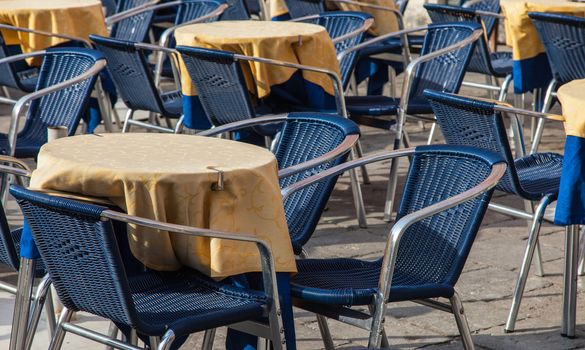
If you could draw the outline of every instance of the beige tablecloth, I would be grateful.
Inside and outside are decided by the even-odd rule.
[[[179,28],[175,32],[176,45],[192,46],[223,50],[243,55],[267,58],[328,69],[338,73],[339,71],[335,48],[325,29],[317,25],[302,23],[276,22],[265,21],[222,21],[210,23],[195,24]],[[281,84],[289,80],[296,70],[289,68],[259,63],[243,63],[243,69],[249,91],[256,97],[262,98],[270,94],[271,86]],[[303,72],[303,78],[322,87],[330,95],[334,94],[332,85],[329,77],[323,74],[310,72]],[[184,66],[181,66],[181,76],[183,93],[188,96],[195,96],[196,92]]]
[[[262,148],[244,143],[214,138],[207,138],[188,135],[144,134],[127,134],[85,135],[59,139],[43,146],[38,157],[38,167],[32,175],[31,188],[36,190],[57,191],[107,198],[130,214],[172,223],[204,228],[253,234],[267,241],[271,246],[278,271],[296,272],[296,266],[288,232],[277,175],[277,163],[273,154]],[[190,237],[138,227],[129,227],[129,239],[132,252],[146,266],[158,270],[174,270],[186,265],[215,278],[261,270],[258,253],[254,244],[212,239]],[[225,171],[225,191],[212,191],[211,187],[217,180],[217,172],[209,167]]]
[[[585,79],[580,80],[576,80],[563,85],[557,90],[557,96],[562,106],[562,113],[565,120],[565,131],[568,136],[576,136],[581,138],[585,138]]]

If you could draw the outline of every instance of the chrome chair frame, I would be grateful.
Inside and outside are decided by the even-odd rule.
[[[404,125],[407,117],[406,111],[408,104],[410,91],[412,87],[413,77],[418,66],[425,62],[432,60],[440,56],[459,49],[473,43],[483,35],[483,30],[479,29],[473,32],[470,36],[457,43],[447,47],[416,58],[410,61],[407,66],[404,74],[400,104],[398,108],[396,130],[396,137],[394,141],[394,150],[402,148],[403,143],[408,148],[410,144]],[[427,30],[428,26],[423,26],[390,33],[380,36],[348,49],[338,55],[338,59],[350,52],[360,50],[366,47],[393,37],[401,37],[403,44],[403,50],[409,53],[409,47],[407,37],[408,34]],[[384,214],[384,221],[390,221],[393,213],[394,201],[397,183],[399,158],[391,160],[390,179],[387,190]],[[434,122],[434,118],[427,118],[419,116],[411,116],[407,116],[420,120],[424,120]],[[405,57],[409,57],[408,53]]]
[[[497,163],[493,167],[490,175],[478,185],[464,192],[407,215],[402,218],[394,224],[387,238],[378,286],[378,292],[371,310],[370,314],[347,307],[337,308],[317,307],[300,303],[296,306],[366,330],[370,332],[368,346],[369,348],[378,347],[382,344],[388,344],[383,328],[386,311],[386,306],[389,294],[400,241],[403,234],[412,225],[424,219],[474,198],[495,187],[506,170],[506,163]],[[283,199],[303,188],[362,165],[380,161],[393,160],[414,154],[415,148],[409,148],[391,151],[385,151],[347,162],[302,180],[282,190]],[[463,307],[456,292],[451,299],[449,304],[430,299],[417,301],[421,304],[443,311],[453,313],[464,344],[465,349],[473,349],[473,344]],[[327,339],[325,343],[333,344],[332,339]]]
[[[118,13],[105,18],[105,22],[108,27],[120,21],[141,13],[145,11],[145,9],[149,8],[154,6],[160,2],[160,0],[154,0],[147,3]]]
[[[262,268],[263,287],[269,301],[266,310],[266,315],[269,321],[269,325],[253,321],[242,322],[229,326],[236,329],[270,339],[275,349],[279,350],[286,349],[282,323],[280,315],[281,312],[276,279],[276,274],[272,252],[269,245],[263,240],[252,235],[241,233],[236,234],[221,231],[198,228],[162,222],[126,214],[111,210],[103,210],[102,217],[106,220],[113,220],[163,231],[171,232],[187,236],[213,238],[235,241],[255,243],[258,249]],[[105,345],[127,350],[136,350],[141,348],[118,340],[71,323],[72,311],[64,308],[57,326],[56,332],[48,349],[53,350],[60,349],[67,331]],[[157,346],[157,350],[169,350],[175,338],[175,333],[169,329],[163,336]]]

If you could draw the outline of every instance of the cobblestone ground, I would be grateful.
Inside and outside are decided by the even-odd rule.
[[[558,349],[585,348],[585,315],[578,306],[576,339],[567,339],[560,336],[564,229],[547,224],[543,225],[541,237],[545,276],[540,277],[530,274],[515,333],[504,335],[503,328],[511,302],[511,296],[527,239],[527,222],[488,211],[457,287],[464,303],[477,349]],[[381,163],[370,167],[371,184],[363,186],[369,225],[367,229],[358,228],[354,214],[351,193],[347,176],[340,178],[323,218],[308,246],[308,252],[313,257],[349,257],[369,259],[380,256],[391,225],[381,220],[387,177],[388,163]],[[387,315],[385,329],[392,347],[404,349],[422,348],[443,349],[461,348],[454,319],[451,315],[416,304],[404,302],[390,305]],[[314,315],[301,310],[295,310],[298,349],[319,349],[323,347]],[[330,327],[336,345],[341,348],[363,348],[367,343],[367,332],[330,320]],[[8,348],[9,332],[14,298],[7,293],[0,293],[0,349]],[[363,144],[366,152],[388,149],[393,137],[389,132],[363,128]],[[562,152],[564,133],[560,125],[547,125],[542,149]],[[76,318],[77,323],[98,331],[107,331],[108,324],[101,318],[80,313]],[[68,335],[63,349],[101,349],[101,345],[92,344],[74,335]],[[411,122],[408,127],[413,144],[424,144],[428,132],[428,124],[425,129]],[[46,349],[49,337],[43,320],[32,348]],[[11,225],[19,225],[21,217],[13,202],[9,204],[8,213]],[[493,199],[523,208],[522,201],[497,193]],[[187,349],[199,347],[203,335],[195,333],[182,348]],[[216,348],[222,348],[225,331],[219,330],[216,340]],[[15,282],[15,274],[5,271],[0,276],[2,280]],[[481,92],[463,89],[463,94],[481,94]],[[583,295],[583,286],[579,284],[579,300]],[[7,125],[8,117],[2,117],[0,123]],[[7,116],[9,110],[3,109],[0,113]],[[404,161],[401,174],[406,173]],[[107,150],[116,153],[122,150]]]

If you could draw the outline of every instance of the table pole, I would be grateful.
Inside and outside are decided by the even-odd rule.
[[[575,336],[576,317],[577,287],[578,252],[579,247],[577,243],[579,242],[578,235],[578,226],[576,225],[566,226],[565,255],[565,262],[562,317],[561,335],[571,338]]]
[[[18,276],[17,287],[10,340],[10,350],[24,350],[25,342],[27,332],[30,307],[34,279],[35,263],[35,259],[30,259],[23,256],[20,260],[20,266]]]

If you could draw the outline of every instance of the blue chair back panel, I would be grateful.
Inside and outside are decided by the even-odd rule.
[[[412,87],[410,91],[410,100],[413,101],[422,99],[422,94],[425,89],[431,89],[441,91],[456,93],[459,89],[468,63],[474,48],[474,44],[470,44],[451,52],[439,56],[429,61],[423,63],[419,65],[415,73]],[[482,29],[480,24],[468,22],[460,23],[436,24],[429,25],[427,34],[425,36],[420,56],[428,54],[455,44],[469,37],[476,29]]]
[[[194,20],[205,15],[207,15],[216,10],[220,3],[215,1],[201,0],[184,0],[178,8],[177,15],[175,21],[175,25],[181,24],[189,21]],[[220,17],[216,16],[201,22],[203,23],[207,23],[215,21]]]
[[[423,5],[427,10],[429,16],[433,23],[468,22],[473,22],[482,23],[482,19],[471,10],[465,8],[442,5],[428,4]],[[478,41],[473,54],[469,62],[468,67],[469,71],[492,75],[492,69],[486,40],[482,37]]]
[[[0,64],[0,85],[22,90],[22,88],[16,72],[17,72],[16,68],[14,63],[9,63],[7,64]],[[5,58],[11,56],[7,46],[3,36],[0,31],[0,59]]]
[[[19,134],[18,138],[29,139],[33,138],[44,144],[47,140],[47,127],[64,126],[68,127],[68,135],[74,135],[80,120],[88,105],[90,96],[96,81],[97,74],[78,83],[47,95],[33,101],[30,106],[24,128]],[[80,75],[84,73],[95,64],[97,60],[104,59],[103,55],[95,50],[71,48],[48,49],[40,69],[37,85],[37,90],[52,86]]]
[[[242,0],[225,0],[225,3],[230,6],[224,11],[220,17],[220,20],[249,20],[250,16],[247,9],[246,3]]]
[[[561,84],[569,82],[573,80],[585,78],[585,19],[566,15],[541,13],[528,13],[538,32],[546,52],[554,78]]]
[[[90,38],[95,44],[97,49],[101,51],[107,58],[108,65],[107,67],[116,86],[119,95],[128,107],[135,110],[146,110],[158,113],[163,113],[162,101],[158,92],[154,84],[153,74],[143,51],[136,48],[133,42],[130,42],[97,36],[91,34]]]
[[[497,153],[506,161],[509,166],[505,174],[498,184],[497,188],[505,192],[519,194],[523,193],[514,165],[514,160],[509,143],[503,118],[499,112],[494,111],[494,104],[490,102],[477,100],[455,95],[446,94],[434,91],[426,91],[425,95],[430,103],[447,144],[475,147]]]
[[[499,14],[501,11],[500,0],[482,0],[480,1],[470,1],[467,5],[463,2],[462,6],[475,11],[482,11],[494,13]],[[490,38],[496,26],[499,22],[498,18],[491,16],[481,16],[484,23],[487,38]]]
[[[275,151],[275,155],[278,161],[279,168],[282,169],[316,158],[334,149],[349,135],[359,135],[359,129],[356,124],[349,120],[335,115],[331,115],[312,113],[292,113],[283,127],[279,141]],[[303,189],[291,195],[284,203],[288,226],[295,253],[299,254],[303,246],[309,239],[313,233],[338,177],[335,177]],[[280,187],[284,188],[305,178],[342,163],[346,159],[346,155],[327,163],[286,178],[280,180]]]
[[[181,53],[182,58],[193,84],[197,91],[198,97],[207,116],[212,125],[217,126],[237,121],[253,118],[255,114],[239,62],[234,59],[234,54],[230,52],[200,48],[178,46],[177,50]]]
[[[146,11],[118,22],[113,25],[110,33],[110,37],[135,42],[147,42],[148,32],[154,18],[154,11]],[[118,4],[117,13],[128,10],[135,7],[143,5],[149,2],[149,0],[121,0]]]
[[[291,18],[298,18],[322,13],[326,11],[325,6],[323,0],[285,0],[285,3],[288,9]]]
[[[396,269],[403,276],[412,276],[413,281],[401,280],[403,284],[423,280],[433,283],[441,283],[453,286],[457,281],[462,270],[490,200],[492,191],[488,191],[475,199],[466,202],[414,224],[405,232],[399,244]],[[423,146],[417,148],[411,162],[398,213],[397,220],[411,213],[468,190],[486,179],[491,172],[492,164],[503,161],[497,154],[463,147],[441,146]]]
[[[334,39],[360,29],[364,24],[367,19],[372,18],[370,15],[358,12],[327,12],[319,14],[318,17],[305,20],[303,22],[315,24],[325,27],[330,37]],[[342,83],[345,89],[350,80],[352,72],[355,66],[358,52],[356,51],[344,56],[339,65]],[[343,51],[356,45],[360,44],[363,40],[366,33],[364,32],[356,36],[335,43],[335,49],[338,54]]]
[[[87,311],[123,324],[135,325],[136,313],[130,296],[130,290],[116,241],[111,221],[101,221],[101,213],[105,208],[32,192],[20,187],[13,186],[10,191],[21,207],[41,256],[46,265],[57,293],[64,306],[74,311]]]

